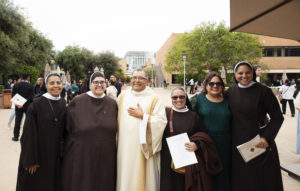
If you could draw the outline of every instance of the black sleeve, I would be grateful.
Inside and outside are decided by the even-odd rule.
[[[263,134],[262,132],[262,137],[266,138],[268,141],[269,142],[273,142],[282,124],[284,119],[278,102],[277,99],[271,90],[272,89],[266,88],[264,93],[263,100],[263,104],[266,110],[270,117],[270,121],[264,129]]]
[[[34,165],[39,164],[38,141],[38,133],[37,118],[35,109],[34,104],[31,104],[26,114],[25,125],[24,123],[23,133],[21,139],[21,163],[23,168],[26,168]]]

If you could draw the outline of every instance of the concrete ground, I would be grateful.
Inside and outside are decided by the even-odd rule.
[[[7,125],[8,119],[11,113],[11,109],[0,109],[0,153],[2,153],[0,159],[0,191],[11,191],[15,190],[16,184],[17,171],[19,159],[20,149],[20,142],[13,142],[11,139],[13,135],[13,129],[8,129]],[[297,122],[298,112],[295,117],[291,117],[288,107],[287,109],[287,113],[285,116],[285,120],[276,139],[277,145],[278,147],[281,165],[293,164],[296,163],[300,164],[300,155],[295,153],[296,148],[296,144]],[[285,191],[300,191],[300,180],[290,177],[287,173],[282,171],[283,182]],[[154,90],[160,97],[165,105],[171,106],[170,91],[171,90],[158,88]]]

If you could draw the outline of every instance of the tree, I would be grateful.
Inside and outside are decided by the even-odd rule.
[[[203,79],[205,75],[208,71],[215,71],[220,72],[223,66],[225,68],[225,72],[232,68],[235,63],[242,60],[246,60],[255,64],[262,56],[262,49],[263,47],[255,36],[242,33],[231,33],[228,28],[226,28],[224,22],[217,25],[214,23],[203,23],[198,26],[190,33],[186,33],[179,37],[166,56],[166,63],[165,70],[169,72],[179,72],[179,74],[183,74],[183,60],[182,53],[186,53],[186,74],[196,79]]]
[[[116,74],[119,68],[119,63],[118,65],[119,58],[114,55],[114,53],[108,51],[106,52],[100,53],[95,56],[95,64],[99,69],[103,68],[104,72],[106,78],[109,78],[111,74]]]
[[[53,46],[51,41],[46,38],[40,33],[32,27],[31,23],[25,20],[24,16],[20,15],[18,8],[11,3],[7,0],[0,0],[0,64],[0,75],[5,79],[9,76],[16,75],[16,68],[20,68],[24,65],[34,66],[42,72],[51,55]]]
[[[78,80],[82,78],[84,75],[84,63],[86,63],[87,59],[86,55],[84,54],[83,53],[82,49],[78,46],[68,46],[62,51],[58,52],[57,56],[56,57],[56,63],[65,71],[69,71],[70,74],[72,79]]]

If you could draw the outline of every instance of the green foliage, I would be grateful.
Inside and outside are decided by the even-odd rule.
[[[32,27],[30,23],[20,14],[18,8],[13,5],[10,1],[6,0],[0,0],[0,64],[0,75],[2,75],[5,81],[9,76],[13,76],[16,74],[15,69],[23,66],[21,65],[27,65],[34,66],[41,71],[43,70],[45,65],[49,60],[53,45],[51,41],[45,38],[45,37]]]
[[[129,76],[127,76],[125,82],[126,83],[130,83],[131,79],[131,77]]]
[[[111,74],[116,74],[119,69],[119,65],[118,64],[119,58],[114,55],[114,53],[108,51],[106,52],[100,53],[96,55],[96,67],[97,65],[99,69],[103,68],[104,72],[106,78],[109,78]]]
[[[232,69],[235,63],[242,60],[246,60],[256,64],[262,56],[262,46],[256,37],[252,35],[241,33],[231,33],[228,28],[226,28],[224,23],[217,24],[213,23],[203,23],[198,26],[190,33],[186,33],[179,37],[166,56],[166,63],[165,70],[169,72],[176,72],[183,73],[183,53],[187,53],[186,60],[186,75],[199,74],[193,79],[203,79],[207,72],[212,71],[221,71],[222,66],[224,66],[226,74],[228,69]]]
[[[30,76],[30,80],[31,84],[35,84],[40,74],[40,73],[39,69],[33,66],[25,65],[24,65],[18,70],[17,71],[18,75],[21,76],[22,76],[23,73],[28,73]]]
[[[125,82],[126,80],[125,74],[124,73],[122,69],[120,67],[117,72],[116,71],[115,75],[117,79],[121,79],[122,82]]]
[[[2,94],[2,90],[3,90],[5,86],[4,85],[0,85],[0,94]]]

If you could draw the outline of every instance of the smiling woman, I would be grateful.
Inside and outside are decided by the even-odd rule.
[[[17,186],[17,191],[53,191],[60,190],[60,165],[62,149],[60,148],[62,139],[65,121],[66,109],[66,101],[59,96],[62,89],[61,81],[58,74],[49,74],[46,80],[47,88],[48,92],[37,98],[31,103],[27,112],[23,132],[21,139],[21,152],[18,175]]]
[[[275,139],[283,121],[283,117],[277,99],[270,89],[267,87],[255,82],[255,73],[252,66],[249,62],[243,61],[236,64],[234,68],[235,78],[236,85],[233,86],[228,89],[229,104],[233,115],[232,122],[232,191],[237,191],[241,190],[246,191],[261,191],[265,190],[282,191],[283,189],[279,160]],[[262,140],[255,147],[266,149],[266,152],[247,163],[244,161],[236,147],[254,138],[259,134]],[[269,123],[265,123],[265,119],[267,114],[271,117]]]
[[[65,143],[65,151],[63,160],[62,173],[63,177],[62,186],[64,191],[78,191],[111,190],[115,190],[116,184],[116,143],[117,121],[117,102],[111,98],[106,96],[104,92],[106,88],[104,75],[99,72],[91,74],[90,81],[90,91],[75,97],[68,106],[67,111],[67,115]]]

